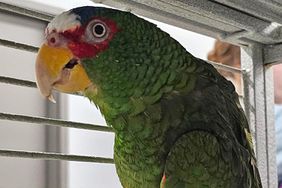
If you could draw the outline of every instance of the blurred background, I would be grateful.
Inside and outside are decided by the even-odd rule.
[[[113,165],[109,164],[85,163],[79,162],[49,161],[26,159],[0,157],[0,188],[4,187],[15,188],[64,188],[114,187],[115,188],[121,187]],[[0,149],[8,149],[38,151],[45,151],[84,155],[89,155],[112,158],[113,154],[113,145],[114,135],[111,133],[105,133],[93,131],[42,126],[33,126],[23,123],[0,120]],[[14,86],[0,83],[0,112],[57,118],[73,121],[89,123],[105,126],[105,122],[99,111],[86,99],[82,97],[71,95],[56,95],[57,104],[52,104],[41,97],[37,89]],[[40,46],[44,38],[44,33],[45,23],[31,20],[25,19],[18,15],[12,15],[4,12],[0,12],[0,38],[18,42],[35,46]],[[34,69],[35,53],[15,49],[6,47],[0,45],[0,75],[4,76],[17,78],[26,80],[35,81]],[[167,32],[174,38],[180,42],[187,50],[195,56],[206,60],[209,52],[211,52],[214,46],[215,39],[172,26],[152,20],[149,21],[156,23],[162,30]],[[86,5],[98,5],[88,0],[45,0],[44,2],[39,0],[1,0],[0,2],[6,3],[55,15],[74,7]],[[241,89],[236,90],[241,94]]]

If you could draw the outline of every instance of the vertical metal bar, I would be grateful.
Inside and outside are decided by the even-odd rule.
[[[261,45],[256,44],[248,47],[243,47],[241,51],[241,57],[242,67],[245,71],[244,78],[245,85],[244,86],[244,94],[248,103],[245,110],[249,116],[249,122],[251,126],[253,135],[255,139],[255,145],[258,167],[260,172],[263,188],[277,188],[277,178],[276,157],[275,138],[274,115],[274,103],[273,80],[271,67],[264,66],[263,50]]]
[[[254,91],[253,92],[254,86],[253,88],[254,83],[253,78],[253,74],[252,69],[248,68],[249,69],[243,69],[242,75],[242,79],[243,85],[242,83],[243,89],[243,97],[244,109],[250,128],[250,129],[254,137],[255,131],[255,117],[254,113],[255,111],[254,96],[252,95]],[[246,66],[247,65],[242,62],[242,66]],[[256,141],[256,140],[253,141],[253,142],[256,147]],[[254,149],[256,153],[256,148],[255,146]]]
[[[273,69],[271,65],[267,65],[267,67],[264,63],[264,79],[265,103],[265,114],[267,118],[265,119],[266,125],[266,140],[268,167],[268,179],[269,187],[272,188],[277,188],[278,186],[278,182],[276,156],[277,156],[276,143],[275,121],[274,110],[274,88]]]
[[[69,169],[68,171],[69,163],[67,162],[61,162],[60,165],[60,186],[58,187],[62,188],[69,187],[68,181],[69,175]],[[69,144],[68,140],[69,130],[64,128],[60,128],[60,135],[59,139],[60,151],[64,153],[68,153]],[[66,118],[68,113],[69,112],[65,109],[68,109],[68,100],[66,95],[59,94],[60,96],[60,106],[59,110],[60,118]]]
[[[67,166],[66,162],[58,161],[46,161],[46,188],[61,188],[66,187],[67,182],[66,178],[67,174]],[[46,151],[50,152],[65,153],[66,153],[67,148],[66,141],[66,137],[67,131],[60,127],[54,127],[46,126]],[[61,107],[63,104],[62,95],[56,93],[57,104],[56,105],[46,100],[46,116],[50,118],[54,118],[59,119],[62,117],[61,111]]]

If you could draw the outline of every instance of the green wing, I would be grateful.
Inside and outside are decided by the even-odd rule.
[[[232,150],[232,146],[228,142],[224,143],[220,141],[213,135],[207,132],[201,131],[192,131],[180,137],[174,145],[168,156],[165,171],[166,179],[164,183],[164,188],[240,188],[245,188],[250,187],[251,182],[250,175],[243,173],[247,171],[247,166],[237,158],[239,156]],[[232,156],[227,153],[233,153]]]
[[[194,59],[197,64],[196,73],[197,71],[195,88],[190,93],[183,97],[183,104],[185,105],[184,126],[189,127],[186,132],[179,136],[172,146],[167,158],[165,168],[165,181],[163,184],[165,188],[210,188],[214,187],[221,188],[260,188],[261,186],[251,141],[250,140],[249,126],[238,101],[238,96],[235,92],[232,84],[217,73],[215,69],[201,60]]]

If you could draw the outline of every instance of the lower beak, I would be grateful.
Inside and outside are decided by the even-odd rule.
[[[75,58],[70,50],[66,48],[58,47],[51,47],[46,44],[43,44],[40,49],[36,61],[36,71],[37,85],[39,88],[42,95],[52,101],[55,102],[52,95],[52,88],[62,92],[69,93],[73,93],[83,91],[92,84],[86,73],[83,67],[80,63],[78,59]]]

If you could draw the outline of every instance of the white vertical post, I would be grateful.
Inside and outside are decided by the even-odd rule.
[[[67,163],[60,161],[50,161],[46,160],[46,181],[45,188],[60,188],[67,187],[67,177],[68,179]],[[59,127],[54,127],[46,126],[45,132],[46,136],[45,137],[46,146],[45,150],[49,152],[67,153],[67,130],[63,128]],[[54,96],[56,100],[56,104],[51,103],[51,102],[46,100],[46,117],[50,118],[59,119],[66,116],[66,111],[61,109],[67,105],[66,97],[58,93],[55,93]]]
[[[244,71],[243,79],[244,83],[245,108],[251,128],[255,142],[255,149],[257,158],[257,162],[261,177],[263,188],[277,188],[277,178],[276,155],[275,135],[274,118],[274,101],[273,80],[272,67],[264,65],[263,50],[261,45],[255,44],[257,45],[251,45],[247,47],[243,47],[241,50],[241,58],[242,68]]]

